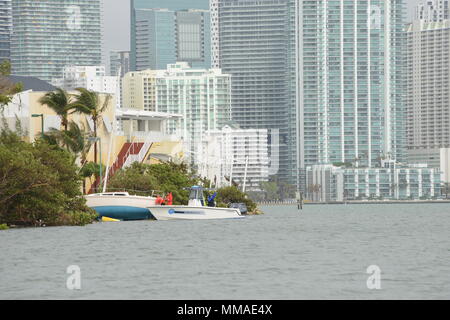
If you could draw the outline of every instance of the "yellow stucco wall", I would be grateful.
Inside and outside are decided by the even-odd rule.
[[[40,98],[45,95],[45,92],[30,92],[28,102],[30,115],[29,136],[29,140],[31,141],[38,137],[41,132],[41,118],[32,118],[30,114],[44,114],[44,120],[46,116],[56,116],[55,112],[46,106],[44,106],[39,103]],[[102,163],[106,165],[109,147],[111,142],[111,133],[107,131],[107,130],[102,120],[97,128],[97,135],[101,140],[102,156],[101,154]],[[77,113],[69,114],[69,121],[75,121],[80,127],[86,131],[90,131],[86,115]],[[108,107],[102,116],[107,118],[110,123],[115,120],[115,98],[113,97],[109,102]],[[94,161],[94,149],[92,146],[88,156],[88,161]],[[110,164],[113,162],[118,153],[115,149],[112,153]],[[120,151],[121,145],[117,147],[122,141],[116,137],[115,142],[116,146],[114,149],[119,148]],[[106,95],[100,95],[100,103],[102,104],[106,96]],[[98,148],[98,159],[100,159],[100,145]],[[75,94],[75,91],[70,93]]]

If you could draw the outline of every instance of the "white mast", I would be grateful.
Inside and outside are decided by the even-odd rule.
[[[110,165],[112,149],[113,149],[112,146],[114,142],[113,135],[114,137],[116,122],[115,124],[115,119],[112,124],[113,126],[111,133],[109,147],[108,153],[107,164],[105,175],[104,183],[102,192],[105,193],[106,191],[107,183],[109,172]]]
[[[249,156],[248,155],[246,156],[245,165],[244,177],[243,186],[243,191],[245,194],[246,186],[247,172],[249,160]]]
[[[232,185],[233,168],[234,162],[234,155],[232,155],[231,163],[230,178],[229,186],[231,187]]]

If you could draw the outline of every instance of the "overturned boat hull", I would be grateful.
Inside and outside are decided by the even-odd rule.
[[[104,217],[125,221],[144,220],[155,219],[151,213],[147,206],[155,204],[155,198],[151,197],[131,196],[125,193],[119,194],[95,194],[86,196],[87,206],[95,210],[99,215],[100,220]]]

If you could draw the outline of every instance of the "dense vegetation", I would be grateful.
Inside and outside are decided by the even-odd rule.
[[[111,179],[108,184],[108,191],[127,190],[139,191],[141,195],[150,195],[155,194],[151,191],[156,191],[156,194],[163,195],[172,192],[174,204],[187,204],[188,200],[189,192],[186,188],[198,184],[199,181],[192,172],[189,171],[186,165],[182,164],[168,163],[150,165],[139,163],[133,163],[131,166],[116,173]]]
[[[32,144],[23,141],[20,135],[4,127],[0,135],[0,224],[27,226],[45,225],[49,226],[60,225],[84,225],[92,222],[97,215],[85,205],[85,201],[80,190],[81,180],[73,155],[57,146],[51,145],[41,139]]]

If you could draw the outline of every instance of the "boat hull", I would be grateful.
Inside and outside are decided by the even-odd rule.
[[[199,207],[186,206],[151,206],[147,207],[150,211],[153,217],[157,220],[201,220],[224,219],[237,219],[244,218],[240,213],[239,209],[227,208]]]
[[[154,219],[151,213],[148,209],[144,208],[135,207],[129,206],[99,206],[97,207],[92,207],[99,215],[100,218],[105,217],[126,221],[145,220]]]
[[[155,219],[151,213],[147,206],[155,204],[155,199],[150,197],[128,196],[86,196],[87,206],[95,210],[99,214],[99,218],[106,217],[126,221]]]

